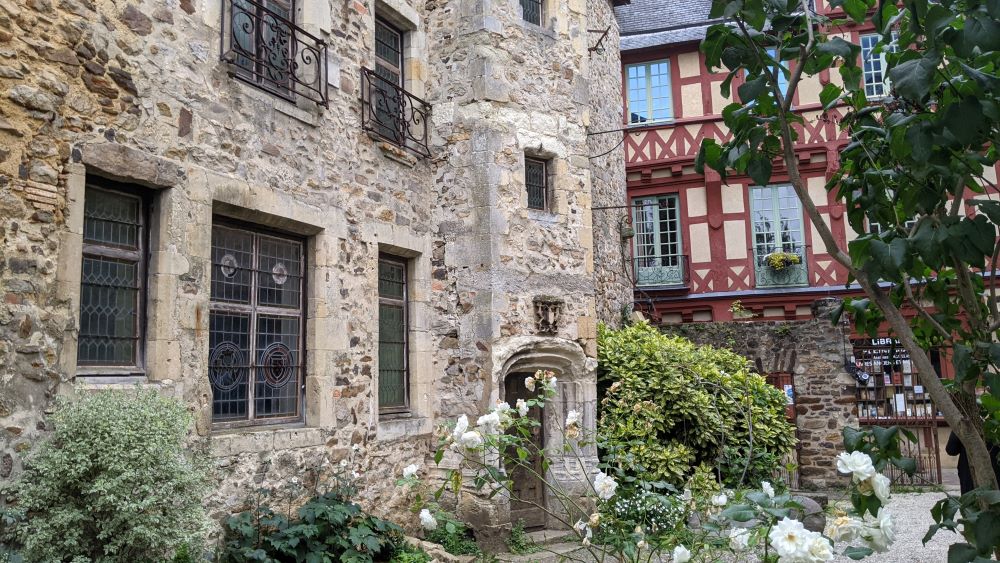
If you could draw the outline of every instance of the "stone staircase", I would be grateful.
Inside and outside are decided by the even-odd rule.
[[[519,555],[508,553],[497,554],[497,561],[516,563],[554,563],[567,560],[578,561],[587,561],[593,559],[586,549],[581,546],[579,541],[570,530],[552,530],[546,529],[526,533],[527,535],[538,548],[537,552]]]

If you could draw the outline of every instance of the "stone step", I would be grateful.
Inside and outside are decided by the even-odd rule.
[[[525,532],[529,539],[537,545],[549,545],[557,543],[571,543],[576,540],[570,538],[575,538],[575,534],[569,530],[543,529]]]
[[[497,560],[509,563],[555,563],[569,560],[576,561],[593,561],[594,559],[587,550],[578,543],[559,542],[541,546],[539,551],[534,553],[519,555],[508,553],[497,554]]]

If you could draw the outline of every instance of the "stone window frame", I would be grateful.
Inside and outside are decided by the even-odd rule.
[[[373,241],[370,273],[371,295],[377,299],[378,268],[377,263],[380,256],[388,255],[407,262],[407,282],[409,289],[407,296],[407,325],[409,379],[408,383],[409,409],[401,412],[381,412],[378,407],[377,386],[378,362],[376,353],[372,354],[375,359],[372,380],[370,423],[376,432],[376,439],[383,441],[408,440],[432,432],[432,422],[435,376],[434,365],[436,348],[430,328],[433,316],[433,306],[431,302],[432,268],[432,240],[414,234],[407,228],[391,224],[370,224],[365,227],[364,239]],[[377,307],[372,307],[371,318],[372,327],[378,325]]]
[[[421,99],[425,98],[426,67],[427,55],[426,38],[419,13],[403,0],[376,0],[371,25],[372,36],[371,51],[371,65],[375,64],[374,42],[375,22],[379,20],[399,33],[402,41],[401,86],[407,92]]]
[[[534,157],[527,154],[524,157],[524,179],[527,196],[527,208],[539,211],[548,211],[550,207],[551,197],[550,193],[551,189],[550,169],[551,168],[549,159],[545,159]],[[532,183],[530,170],[531,166],[541,166],[541,185]],[[541,187],[541,206],[532,205],[532,187],[536,188]]]
[[[518,13],[520,13],[521,21],[527,24],[543,28],[545,27],[546,19],[548,8],[546,0],[517,0]],[[538,21],[536,22],[529,19],[526,14],[525,9],[527,3],[532,3],[537,5],[538,15]]]
[[[558,214],[557,187],[561,171],[564,175],[566,171],[556,153],[540,147],[525,148],[522,158],[522,168],[520,173],[521,183],[520,197],[523,208],[527,210],[529,216],[550,221]],[[543,162],[545,166],[545,208],[537,208],[529,206],[529,199],[527,185],[527,161]]]
[[[83,305],[84,295],[83,288],[83,260],[90,256],[134,261],[137,266],[137,283],[134,362],[128,365],[80,363],[79,354],[79,333],[77,339],[76,374],[83,376],[120,376],[144,378],[146,373],[146,350],[147,316],[146,311],[150,257],[149,249],[150,223],[153,195],[148,191],[137,185],[116,182],[93,174],[86,174],[82,209],[86,206],[87,194],[94,190],[127,196],[138,201],[139,207],[137,248],[133,250],[123,250],[111,244],[87,241],[85,237],[87,220],[85,212],[83,218],[83,233],[80,257],[79,296],[80,303],[75,311],[78,331],[82,328]]]

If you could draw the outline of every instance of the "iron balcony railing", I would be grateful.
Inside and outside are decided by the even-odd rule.
[[[223,0],[221,19],[221,59],[229,64],[231,76],[293,102],[300,97],[328,107],[327,64],[328,52],[326,42],[293,24],[291,11],[275,0]]]
[[[362,126],[369,134],[424,157],[430,157],[428,138],[428,119],[432,108],[428,103],[405,90],[397,84],[378,75],[375,71],[363,67],[361,84],[362,104]]]
[[[689,283],[688,270],[688,256],[677,254],[669,255],[656,255],[638,256],[634,258],[636,283],[637,286],[685,286]]]

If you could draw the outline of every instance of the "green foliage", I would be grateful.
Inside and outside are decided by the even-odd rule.
[[[205,459],[184,446],[191,419],[185,406],[175,399],[166,398],[153,391],[103,391],[60,403],[50,419],[55,431],[26,462],[25,469],[12,491],[24,520],[11,524],[28,561],[71,561],[134,562],[172,559],[178,549],[197,549],[208,526],[201,503],[208,486]]]
[[[718,465],[723,481],[732,486],[770,478],[776,459],[794,446],[794,428],[785,418],[786,399],[783,393],[749,370],[746,359],[730,351],[695,345],[684,338],[665,336],[645,322],[614,331],[601,327],[598,337],[598,356],[603,378],[613,381],[602,404],[599,433],[604,442],[623,444],[625,449],[645,471],[644,479],[683,484],[700,464]]]
[[[391,556],[390,563],[430,563],[432,559],[429,554],[422,550],[405,543]]]
[[[449,553],[453,555],[480,555],[482,552],[475,540],[471,530],[462,522],[442,512],[437,514],[439,524],[436,529],[428,532],[424,538],[428,541],[439,544]]]
[[[327,492],[312,498],[301,507],[292,518],[271,508],[266,501],[268,491],[260,490],[253,509],[229,517],[225,523],[226,541],[220,557],[223,562],[242,563],[254,561],[261,562],[368,562],[387,559],[402,550],[403,530],[394,524],[363,513],[360,507],[342,496],[339,492]]]
[[[523,520],[518,520],[512,527],[510,537],[507,542],[508,548],[511,553],[520,555],[533,553],[537,552],[541,548],[526,534]]]

